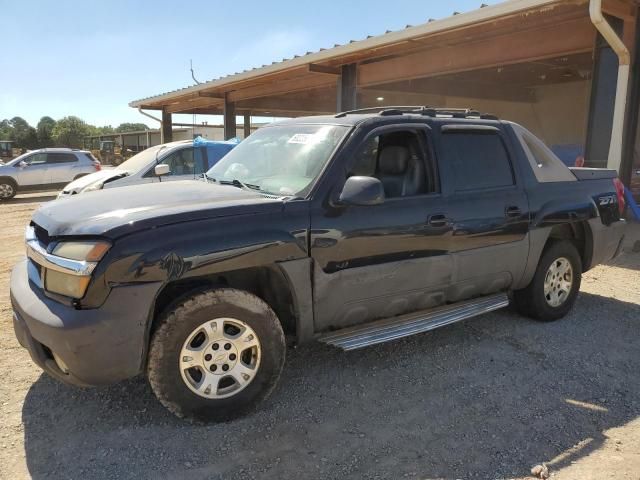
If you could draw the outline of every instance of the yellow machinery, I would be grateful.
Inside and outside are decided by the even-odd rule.
[[[101,163],[106,164],[119,165],[136,153],[119,145],[113,140],[100,140],[94,139],[90,148],[92,153]]]

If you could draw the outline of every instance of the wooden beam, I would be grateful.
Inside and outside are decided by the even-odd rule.
[[[635,12],[637,7],[631,4],[624,0],[604,0],[602,7],[603,12],[626,21],[633,20],[635,19]]]
[[[311,113],[316,112],[324,112],[328,111],[333,112],[335,107],[335,94],[325,94],[319,91],[315,91],[311,95],[296,95],[253,99],[242,101],[237,104],[237,109],[248,109],[252,111],[257,109],[266,110],[281,110],[302,111]]]
[[[342,70],[338,67],[327,66],[316,64],[308,64],[308,72],[312,73],[316,73],[332,75],[340,75]]]
[[[247,138],[251,133],[251,114],[249,113],[244,113],[243,118],[243,138]]]
[[[236,116],[235,107],[235,103],[229,100],[228,95],[226,95],[224,101],[224,109],[223,113],[224,127],[224,139],[227,140],[234,138],[237,134]]]
[[[336,108],[336,112],[341,112],[356,109],[357,107],[357,80],[358,72],[356,63],[341,66],[341,74],[337,83]]]
[[[230,100],[235,102],[247,99],[265,97],[302,91],[325,87],[335,87],[335,78],[323,75],[308,75],[303,77],[298,77],[287,80],[265,84],[258,85],[230,92],[228,95]]]
[[[201,108],[216,107],[221,106],[223,102],[219,100],[214,98],[204,97],[200,98],[197,97],[190,99],[169,105],[163,109],[170,113],[190,112],[190,111]]]
[[[444,79],[430,79],[421,88],[410,90],[397,89],[389,90],[382,88],[359,89],[359,94],[370,98],[384,97],[386,102],[391,99],[395,99],[390,104],[405,104],[410,98],[419,103],[420,96],[431,96],[436,95],[448,97],[458,97],[497,100],[524,103],[536,102],[535,89],[505,85],[482,84],[475,82],[463,82]],[[407,104],[415,104],[411,102]]]
[[[219,99],[224,99],[224,93],[214,92],[198,92],[198,97],[203,97]]]
[[[171,113],[163,109],[162,113],[161,136],[161,143],[167,143],[172,141],[172,117]]]
[[[504,65],[591,51],[595,36],[595,29],[589,19],[579,19],[533,31],[524,33],[515,32],[479,42],[472,42],[451,47],[442,47],[423,51],[378,62],[360,65],[358,73],[358,86],[364,87],[378,85],[395,81],[429,77],[450,73],[462,72],[482,68]]]

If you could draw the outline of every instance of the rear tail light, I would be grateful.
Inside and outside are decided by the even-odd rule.
[[[98,160],[94,161],[94,167],[96,171],[100,171],[101,169],[101,164]]]
[[[618,205],[619,211],[621,215],[623,214],[626,206],[624,186],[619,178],[615,178],[613,181],[617,196],[618,201]]]

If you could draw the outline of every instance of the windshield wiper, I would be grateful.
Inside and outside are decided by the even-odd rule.
[[[234,179],[230,181],[226,180],[217,180],[218,183],[225,185],[230,185],[247,190],[255,190],[259,191],[261,190],[260,186],[252,184],[248,184],[243,182],[238,179]]]

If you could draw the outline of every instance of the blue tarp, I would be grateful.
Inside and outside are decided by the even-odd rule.
[[[225,155],[241,142],[236,138],[226,141],[215,141],[206,139],[198,135],[193,141],[194,147],[206,147],[210,166],[214,165],[217,161]]]
[[[638,220],[640,220],[640,206],[637,205],[631,191],[625,187],[625,197],[627,204],[635,217]]]

